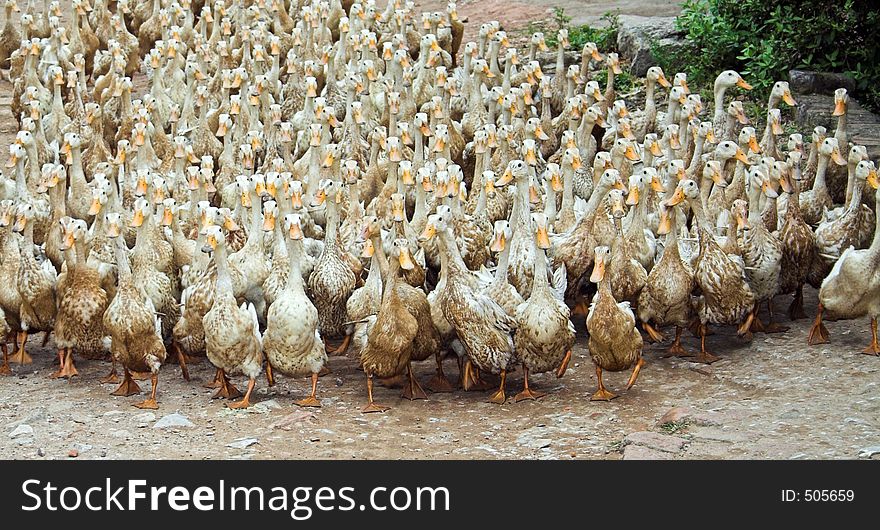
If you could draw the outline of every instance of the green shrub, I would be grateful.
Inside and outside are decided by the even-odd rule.
[[[602,53],[617,50],[617,36],[619,25],[617,14],[606,13],[602,16],[602,20],[606,21],[608,26],[600,28],[595,28],[588,25],[570,26],[571,17],[566,15],[563,8],[555,7],[554,12],[554,20],[558,29],[567,28],[569,32],[569,38],[571,49],[580,51],[587,42],[594,42]],[[558,44],[556,31],[551,31],[546,37],[547,44],[552,48]]]
[[[764,98],[775,80],[787,79],[788,71],[794,68],[848,73],[856,80],[858,98],[875,111],[880,109],[880,47],[876,42],[876,28],[880,20],[880,9],[865,1],[818,2],[750,0],[686,0],[675,25],[685,33],[688,46],[676,51],[655,45],[653,52],[666,71],[686,71],[694,84],[711,84],[718,73],[725,69],[737,69],[756,89],[754,96]]]

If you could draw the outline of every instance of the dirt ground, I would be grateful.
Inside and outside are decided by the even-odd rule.
[[[629,374],[606,374],[606,384],[622,396],[608,404],[588,401],[596,386],[581,319],[572,364],[562,380],[547,373],[533,378],[533,385],[549,394],[537,402],[487,404],[487,392],[433,394],[428,401],[411,402],[398,398],[398,390],[377,388],[376,400],[393,408],[385,414],[361,415],[360,410],[366,399],[365,381],[352,358],[331,357],[332,373],[319,381],[320,409],[301,409],[292,403],[307,393],[309,381],[280,379],[273,389],[258,381],[257,405],[246,411],[231,411],[200,385],[212,379],[213,369],[205,359],[190,366],[192,381],[184,382],[176,365],[166,365],[161,374],[158,412],[145,412],[130,406],[144,396],[111,397],[112,386],[99,384],[110,363],[79,361],[80,376],[68,381],[50,379],[55,359],[53,347],[40,348],[40,336],[29,342],[34,364],[14,367],[15,376],[0,378],[0,458],[91,459],[157,458],[216,459],[326,458],[349,459],[392,458],[550,458],[554,459],[855,458],[880,452],[880,359],[858,354],[869,340],[867,321],[829,323],[832,344],[806,347],[807,321],[799,321],[784,335],[757,335],[750,344],[733,337],[731,329],[721,329],[709,340],[709,348],[724,359],[710,366],[693,364],[684,359],[659,357],[663,349],[656,345],[645,348],[646,365],[637,384],[629,391],[622,391]],[[593,21],[615,7],[625,14],[668,16],[677,12],[676,2],[541,0],[529,3],[494,0],[458,2],[459,14],[469,17],[473,32],[482,22],[498,18],[509,29],[524,28],[530,21],[546,17],[551,5],[563,5],[576,23]],[[0,80],[0,148],[5,153],[17,130],[9,111],[11,84]],[[159,427],[173,414],[181,414],[191,426]],[[521,373],[512,374],[507,386],[510,397],[521,389]],[[418,9],[444,9],[446,1],[416,1]],[[416,367],[420,378],[427,379],[434,369],[430,362]],[[809,291],[807,312],[815,311],[815,292]],[[692,351],[699,342],[687,334],[686,347]],[[447,360],[447,374],[457,376],[454,363]],[[788,301],[779,299],[776,309],[781,314]],[[238,377],[234,383],[243,389],[246,382]]]
[[[869,340],[867,321],[829,323],[832,344],[806,347],[807,321],[801,320],[787,334],[757,335],[750,344],[733,337],[730,329],[720,329],[709,341],[709,348],[724,359],[707,367],[676,358],[662,359],[660,345],[646,347],[646,365],[637,384],[629,391],[623,390],[628,374],[606,374],[606,384],[621,396],[609,403],[588,401],[595,388],[595,375],[581,322],[572,365],[561,380],[548,373],[533,378],[535,387],[549,394],[537,402],[487,404],[487,392],[432,394],[427,401],[409,402],[398,397],[398,389],[377,388],[376,400],[393,408],[385,414],[360,414],[366,397],[365,380],[352,358],[331,357],[332,373],[319,380],[320,409],[301,409],[292,403],[308,392],[308,380],[280,379],[273,389],[258,381],[257,405],[246,411],[231,411],[202,387],[215,373],[206,360],[191,365],[192,382],[183,381],[175,364],[161,370],[158,412],[145,412],[130,406],[144,396],[111,397],[113,386],[99,384],[110,363],[82,361],[78,365],[81,376],[69,381],[48,379],[54,368],[54,351],[31,341],[34,364],[14,367],[15,376],[0,379],[0,454],[6,458],[69,458],[72,450],[81,458],[291,459],[458,458],[473,459],[516,458],[588,459],[647,458],[662,459],[749,458],[858,458],[861,451],[880,445],[880,360],[857,353]],[[157,421],[174,412],[185,416],[192,427],[156,428]],[[508,379],[509,398],[521,389],[521,372]],[[423,382],[434,368],[427,362],[416,368]],[[686,348],[698,348],[698,341],[687,335]],[[456,377],[455,362],[447,361],[447,373]],[[815,293],[809,293],[808,313],[815,308]],[[246,381],[237,377],[234,383],[243,389]]]

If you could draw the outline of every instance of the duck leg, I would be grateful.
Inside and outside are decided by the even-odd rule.
[[[618,396],[614,394],[606,389],[603,383],[602,376],[602,369],[596,364],[596,370],[598,390],[594,393],[590,399],[592,401],[610,401]]]
[[[489,402],[494,403],[499,405],[504,403],[506,399],[505,389],[506,377],[506,370],[502,368],[500,375],[500,384],[498,390],[489,397]]]
[[[212,399],[224,398],[229,399],[234,399],[241,396],[240,391],[231,383],[222,368],[219,372],[220,380],[220,386],[217,391],[212,397]]]
[[[861,352],[868,355],[876,356],[880,355],[880,343],[878,343],[878,322],[876,317],[871,317],[871,328],[872,340],[870,344]]]
[[[637,379],[641,369],[644,366],[645,362],[643,358],[640,353],[639,358],[632,372],[631,376],[628,381],[626,387],[627,390],[631,388],[635,383]]]
[[[763,325],[757,317],[757,306],[751,311],[749,312],[746,318],[737,329],[737,335],[746,339],[747,340],[752,340],[753,336],[753,332],[764,331]],[[709,335],[711,333],[705,333],[705,335]],[[756,324],[759,329],[756,329]],[[707,326],[704,323],[703,326]]]
[[[799,286],[792,302],[788,309],[788,313],[790,320],[794,320],[806,318],[806,316],[803,305],[803,286]]]
[[[267,359],[265,373],[266,371],[267,385],[270,387],[275,386],[275,381],[273,371],[271,365]]]
[[[368,404],[362,408],[362,413],[368,413],[383,412],[387,411],[391,407],[380,405],[374,402],[373,397],[373,375],[368,372],[367,376]]]
[[[707,364],[711,364],[721,359],[720,358],[710,353],[706,350],[705,343],[707,332],[705,334],[706,324],[702,323],[700,324],[701,336],[701,348],[695,358],[695,362]],[[747,318],[745,326],[749,324],[749,320]]]
[[[316,396],[317,386],[319,375],[318,373],[313,373],[311,376],[311,392],[310,396],[301,400],[295,402],[296,405],[303,407],[321,407],[321,403],[317,400]]]
[[[773,322],[773,314],[772,297],[767,301],[768,313],[768,322],[765,328],[765,333],[779,333],[787,331],[790,329],[788,326],[784,326]]]
[[[329,348],[325,348],[329,356],[344,355],[347,350],[351,340],[351,334],[346,334],[342,342],[336,349],[330,350]]]
[[[156,401],[156,395],[158,383],[158,373],[153,373],[155,374],[151,374],[151,390],[149,398],[139,403],[132,405],[141,409],[147,409],[154,410],[158,409],[158,405]]]
[[[663,342],[664,338],[663,334],[646,322],[643,322],[642,324],[651,341],[656,342]]]
[[[55,378],[71,378],[79,374],[75,367],[73,360],[71,348],[60,348],[58,353],[60,364],[59,370],[53,373],[50,377]]]
[[[28,331],[19,331],[16,335],[16,344],[17,348],[9,359],[12,362],[20,364],[31,364],[33,361],[31,356],[26,352],[25,345],[28,335]]]
[[[524,381],[524,386],[523,391],[517,394],[514,398],[515,402],[519,402],[523,400],[536,400],[546,395],[547,394],[539,391],[532,390],[529,386],[528,378],[529,374],[528,368],[523,363]]]
[[[410,400],[423,399],[427,399],[427,396],[415,377],[412,368],[411,363],[408,363],[407,367],[408,373],[408,380],[404,387],[403,391],[402,391],[400,396]]]
[[[123,380],[117,389],[112,392],[111,395],[125,397],[140,393],[141,391],[138,385],[133,379],[128,369],[124,367],[124,375]]]
[[[429,390],[435,393],[439,393],[452,392],[454,389],[453,385],[445,375],[442,365],[443,353],[442,351],[438,351],[435,355],[435,360],[437,367],[435,375],[426,383],[425,387]]]
[[[233,409],[242,409],[250,407],[252,404],[250,401],[250,397],[255,387],[256,380],[250,377],[244,398],[239,401],[226,404],[228,408]]]
[[[176,358],[181,369],[182,376],[186,381],[190,381],[190,378],[187,365],[186,355],[182,351],[176,342],[172,343],[176,354]]]
[[[115,357],[111,354],[111,370],[108,375],[100,380],[100,383],[105,384],[114,384],[119,382],[118,372],[116,366],[116,361]]]
[[[824,307],[820,302],[817,309],[817,314],[808,335],[808,345],[814,345],[828,343],[828,331],[822,322],[822,316],[824,311]]]
[[[694,354],[685,350],[681,344],[681,336],[683,330],[681,326],[676,326],[676,332],[674,341],[662,356],[664,358],[673,356],[682,357],[692,357]]]
[[[480,377],[478,370],[468,357],[464,362],[464,366],[462,374],[462,388],[466,391],[478,391],[487,390],[492,387]]]
[[[556,377],[559,378],[563,377],[570,363],[572,356],[572,351],[569,349],[566,353],[561,363],[556,372]]]
[[[225,377],[222,369],[217,368],[214,380],[211,382],[203,385],[204,388],[221,388],[223,385],[223,378]]]
[[[11,375],[12,373],[9,363],[8,346],[4,340],[0,345],[2,348],[3,358],[3,362],[0,366],[0,375]]]

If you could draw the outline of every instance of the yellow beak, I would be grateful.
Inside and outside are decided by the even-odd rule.
[[[600,259],[595,261],[593,270],[590,279],[590,281],[594,283],[598,283],[603,280],[605,273],[606,268],[604,260]]]
[[[88,212],[88,215],[96,215],[100,212],[101,208],[101,204],[99,199],[98,198],[94,198],[91,204],[90,208]]]
[[[678,187],[671,198],[666,201],[666,206],[674,206],[679,204],[684,201],[685,195],[683,189]]]
[[[736,83],[737,86],[746,90],[751,90],[753,87],[744,80],[745,79],[740,78]]]
[[[131,226],[135,228],[139,227],[143,224],[144,220],[144,215],[142,210],[138,209],[134,214],[131,222]]]

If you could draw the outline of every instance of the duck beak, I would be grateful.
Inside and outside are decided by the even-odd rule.
[[[161,220],[161,226],[171,226],[173,219],[172,208],[165,207],[163,212],[163,216]]]
[[[395,222],[401,222],[405,220],[404,205],[402,201],[392,201],[392,217]]]
[[[411,270],[415,268],[415,265],[412,259],[410,251],[407,247],[401,247],[399,250],[399,261],[400,267],[404,270]]]
[[[835,163],[839,165],[846,165],[847,163],[846,159],[842,156],[838,148],[835,148],[832,153],[832,158]]]
[[[743,110],[739,109],[737,111],[737,119],[739,123],[743,125],[748,125],[749,121]]]
[[[664,193],[665,189],[660,179],[655,175],[651,180],[651,187],[653,192]]]
[[[139,227],[143,224],[144,220],[144,215],[142,210],[138,209],[134,214],[131,222],[131,226],[135,228]]]
[[[540,204],[541,200],[538,192],[537,187],[532,184],[529,187],[529,199],[531,204],[535,205]]]
[[[590,277],[590,281],[594,283],[598,283],[602,281],[605,275],[605,271],[606,269],[604,259],[600,259],[595,261],[592,273]]]
[[[298,210],[303,208],[302,195],[300,191],[295,192],[291,193],[291,204],[294,209]]]
[[[667,208],[661,208],[660,213],[660,217],[658,227],[658,234],[661,235],[668,234],[671,230],[671,220],[669,216]]]
[[[613,73],[617,75],[622,73],[622,71],[619,65],[620,64],[616,62],[611,65],[611,69]]]
[[[441,152],[445,149],[446,143],[445,139],[440,137],[437,137],[435,141],[434,152]]]
[[[771,125],[771,129],[773,134],[776,135],[780,135],[784,133],[784,131],[781,125],[780,125],[778,121],[773,121]]]
[[[322,167],[327,168],[328,168],[332,167],[335,161],[335,157],[331,151],[328,151],[324,158],[322,162]]]
[[[591,53],[591,55],[592,59],[596,61],[600,62],[604,61],[601,55],[598,51],[598,49],[594,48]]]
[[[793,187],[788,177],[784,177],[779,180],[781,187],[784,192],[789,194],[793,192]]]
[[[92,216],[96,215],[100,212],[101,208],[101,204],[99,199],[95,197],[91,203],[90,208],[88,212],[88,215]]]
[[[736,217],[737,224],[737,228],[738,230],[742,230],[750,227],[748,220],[745,216],[737,214]]]
[[[774,198],[778,197],[778,193],[773,189],[769,182],[770,181],[765,181],[762,185],[762,190],[768,198]]]
[[[601,102],[605,100],[604,96],[598,88],[594,88],[593,93],[593,97],[597,102]],[[598,119],[596,123],[599,123]]]
[[[493,238],[490,248],[491,252],[499,253],[503,251],[506,245],[506,236],[504,232],[497,232]]]
[[[374,254],[375,248],[371,239],[365,239],[363,249],[361,255],[362,258],[371,258]]]
[[[562,179],[558,172],[554,172],[551,177],[551,187],[554,192],[562,192],[564,187]]]
[[[551,244],[549,238],[548,230],[546,224],[546,223],[538,225],[536,232],[536,240],[538,247],[545,250],[550,248]]]
[[[239,230],[239,226],[231,216],[225,217],[223,226],[226,230],[230,232]]]
[[[880,180],[878,180],[878,175],[876,170],[872,169],[869,173],[867,177],[867,181],[871,188],[876,190],[876,189],[880,188]]]
[[[434,223],[428,222],[425,227],[422,233],[418,238],[420,242],[424,242],[429,240],[433,238],[436,234],[436,227]]]
[[[759,145],[755,136],[754,135],[749,138],[748,146],[750,150],[754,153],[760,153],[761,149]],[[744,162],[744,163],[748,163],[748,160],[741,160],[738,155],[737,158]]]
[[[18,233],[23,232],[26,225],[27,221],[24,215],[17,215],[15,223],[13,227],[13,231]]]
[[[275,227],[276,220],[275,215],[271,212],[265,212],[263,223],[262,227],[263,231],[268,232],[274,231]]]
[[[748,84],[744,79],[740,77],[740,78],[736,83],[737,86],[746,90],[750,90],[753,88],[752,85]]]
[[[639,157],[632,145],[627,145],[626,149],[624,154],[627,159],[631,161],[638,161]]]
[[[713,171],[712,176],[713,183],[721,188],[727,187],[727,183],[725,179],[720,171]]]
[[[746,155],[741,148],[737,148],[736,154],[735,156],[737,160],[743,163],[748,165],[749,161]],[[749,140],[750,148],[754,152],[758,152],[761,150],[755,151],[752,145],[754,140],[754,136]]]
[[[782,98],[784,102],[790,106],[794,106],[797,104],[793,97],[788,89],[784,93]]]
[[[321,206],[325,202],[326,198],[326,193],[324,189],[319,189],[315,195],[312,201],[312,206],[315,207]]]
[[[221,122],[218,126],[218,128],[216,134],[217,137],[223,137],[227,134],[228,130],[226,123]]]
[[[66,250],[72,248],[75,244],[75,240],[74,235],[72,230],[66,230],[64,234],[62,239],[61,250]]]
[[[535,166],[537,164],[537,160],[536,153],[534,148],[529,148],[526,152],[524,158],[525,162],[531,166]]]
[[[835,107],[833,113],[835,117],[844,115],[846,112],[846,105],[842,99],[835,101]]]
[[[682,188],[678,187],[671,198],[667,200],[665,204],[669,207],[677,205],[684,201],[685,197],[684,192]]]
[[[118,223],[115,223],[115,222],[108,225],[108,235],[113,238],[118,237],[121,235],[121,228]]]
[[[640,195],[638,187],[634,186],[630,188],[629,193],[626,200],[626,204],[631,206],[635,205],[639,203]]]
[[[136,184],[135,195],[140,197],[146,195],[148,187],[145,177],[139,177]]]
[[[713,144],[717,143],[717,139],[714,132],[715,131],[709,130],[707,135],[706,137],[706,141]]]
[[[512,172],[507,167],[499,179],[496,182],[496,186],[501,187],[505,186],[511,182],[513,178]]]
[[[675,150],[679,150],[682,147],[680,142],[679,135],[678,134],[674,134],[670,136],[670,147]]]
[[[667,88],[671,86],[670,82],[669,82],[665,76],[665,75],[661,74],[658,78],[657,81],[662,87]]]
[[[658,142],[652,142],[650,146],[649,150],[653,156],[660,156],[662,155],[662,151],[660,147]]]
[[[7,169],[8,168],[12,168],[16,166],[18,159],[17,155],[13,154],[11,154],[6,164]]]
[[[571,165],[573,170],[577,171],[582,168],[583,164],[582,159],[579,155],[575,155],[577,156],[573,157]]]

